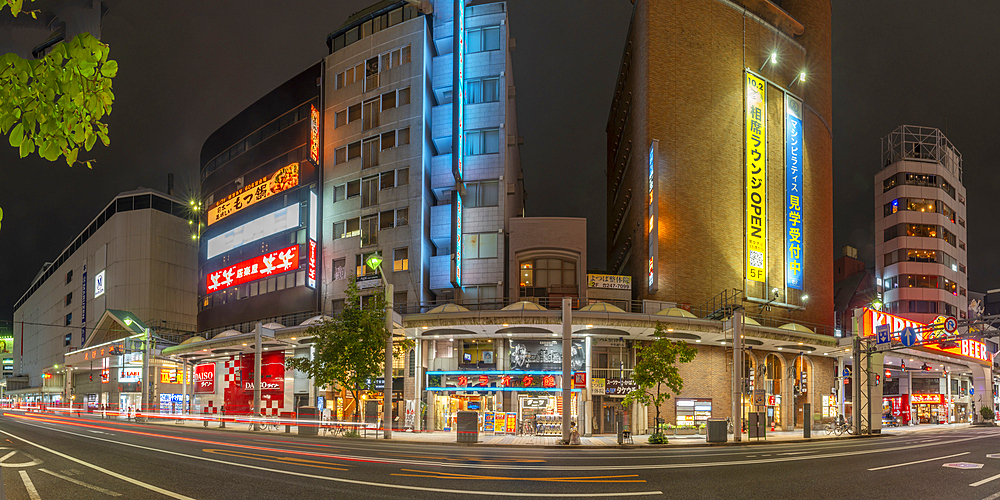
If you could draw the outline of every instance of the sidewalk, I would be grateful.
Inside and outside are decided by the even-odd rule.
[[[704,435],[669,436],[667,447],[721,446],[743,444],[757,445],[856,438],[851,435],[827,435],[823,429],[813,430],[809,439],[804,438],[802,429],[792,431],[767,432],[766,439],[749,439],[745,433],[740,443],[734,442],[732,434],[726,443],[709,444]],[[478,442],[470,446],[531,447],[566,447],[559,443],[561,436],[486,435],[480,434]],[[398,443],[429,444],[443,445],[458,444],[455,432],[420,432],[392,431],[392,441]],[[627,442],[621,446],[617,444],[617,435],[607,435],[581,436],[582,447],[599,448],[615,448],[664,447],[664,445],[648,445],[648,435],[635,435],[631,443]],[[880,436],[904,436],[927,431],[950,429],[971,428],[970,423],[957,424],[925,425],[883,428]],[[279,430],[261,431],[251,431],[247,422],[227,422],[225,428],[221,428],[217,418],[208,420],[207,428],[232,432],[251,433],[261,435],[284,435],[287,427],[281,424]],[[153,414],[147,423],[164,426],[205,428],[205,421],[197,417],[186,417],[180,420],[170,415]],[[361,431],[362,437],[353,439],[380,440],[381,432],[369,429]],[[96,420],[103,420],[100,413],[84,414],[80,417]],[[322,434],[309,436],[333,440],[340,439],[351,439]],[[287,428],[291,434],[298,435],[298,425],[292,425]],[[124,417],[108,417],[109,420],[126,421]]]

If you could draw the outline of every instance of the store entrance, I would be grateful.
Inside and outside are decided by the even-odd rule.
[[[934,404],[916,404],[915,407],[918,418],[918,423],[923,424],[938,424],[943,420],[940,413],[941,409],[940,405]]]

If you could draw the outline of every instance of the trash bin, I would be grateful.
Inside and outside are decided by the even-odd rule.
[[[298,435],[318,435],[319,417],[319,412],[317,407],[311,406],[301,406],[298,410],[297,420],[302,420],[315,421],[315,423],[297,423]]]
[[[458,411],[456,417],[456,426],[457,442],[462,443],[476,443],[478,440],[478,412],[474,411]]]
[[[707,421],[706,441],[710,443],[723,443],[728,441],[728,434],[727,430],[728,424],[726,419],[720,418],[709,418]]]

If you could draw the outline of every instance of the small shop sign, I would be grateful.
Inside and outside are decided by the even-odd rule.
[[[598,274],[587,274],[588,288],[626,290],[631,290],[631,276],[610,275]]]
[[[606,395],[611,396],[625,397],[629,393],[634,390],[638,389],[638,385],[633,380],[629,379],[613,378],[615,379],[610,378],[606,380]]]
[[[592,378],[591,383],[592,395],[606,395],[606,379],[602,378]]]

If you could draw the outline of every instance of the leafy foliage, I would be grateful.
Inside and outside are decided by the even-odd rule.
[[[37,19],[37,16],[39,12],[38,10],[29,10],[27,11],[23,10],[23,6],[24,0],[0,0],[0,11],[5,6],[9,7],[12,15],[16,17],[22,12],[29,14],[33,18]],[[35,1],[33,0],[27,0],[30,1]]]
[[[89,152],[99,138],[106,147],[109,143],[108,126],[99,120],[111,112],[114,95],[112,91],[112,78],[117,75],[118,66],[116,61],[108,59],[109,47],[88,33],[82,33],[70,41],[58,44],[42,59],[26,60],[13,53],[0,56],[0,133],[7,134],[10,145],[18,148],[22,158],[37,151],[38,155],[50,161],[63,156],[69,167],[76,163],[81,147]],[[1,0],[14,9],[20,10],[20,3],[15,0]],[[93,160],[80,161],[92,169]]]
[[[337,386],[350,390],[356,402],[360,400],[360,393],[370,388],[376,378],[382,375],[385,357],[385,348],[388,332],[385,326],[386,301],[383,294],[377,293],[371,296],[365,308],[361,308],[361,298],[358,288],[352,281],[348,287],[344,310],[338,316],[310,327],[306,334],[314,339],[314,358],[293,358],[286,360],[286,366],[307,373],[318,387]],[[395,341],[393,357],[400,358],[413,344],[413,340]],[[391,381],[387,381],[387,387],[391,387]]]
[[[679,394],[683,387],[683,380],[676,364],[691,362],[697,354],[697,350],[682,341],[675,342],[665,337],[665,332],[662,325],[658,322],[655,328],[655,335],[657,339],[651,344],[643,348],[638,354],[639,358],[633,371],[632,377],[638,388],[630,392],[624,400],[623,405],[630,405],[637,402],[648,406],[653,405],[656,409],[656,422],[660,422],[660,406],[670,398],[670,392],[661,391],[664,385],[675,394]]]
[[[648,437],[648,444],[666,444],[668,441],[667,437],[662,432],[658,432],[653,434]]]
[[[986,406],[983,406],[980,411],[982,418],[986,421],[992,421],[995,417],[994,411],[990,408]]]

